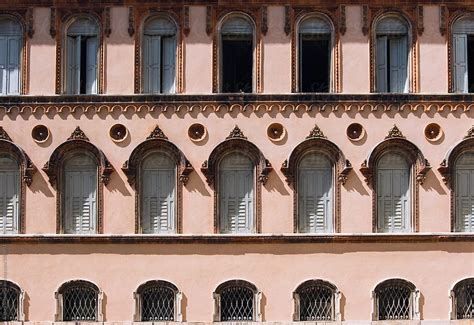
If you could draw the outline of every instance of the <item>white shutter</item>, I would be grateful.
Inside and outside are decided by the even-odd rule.
[[[4,36],[0,36],[0,94],[5,95],[7,94],[7,73],[8,47],[8,38]]]
[[[465,231],[470,232],[474,231],[474,168],[470,169],[460,169],[456,170],[456,189],[455,197],[456,211],[456,231]]]
[[[67,81],[66,90],[67,94],[79,94],[80,76],[79,68],[80,58],[80,36],[72,37],[68,36],[67,39],[66,56],[67,54],[67,68],[66,75]]]
[[[163,93],[175,93],[175,77],[176,41],[176,37],[162,37],[163,47]]]
[[[8,82],[8,88],[7,90],[8,94],[19,94],[20,90],[20,55],[21,43],[19,42],[22,40],[18,37],[8,37],[8,72],[7,76]]]
[[[144,93],[161,93],[161,36],[144,36],[144,78]]]
[[[0,232],[3,234],[14,234],[18,233],[19,225],[19,173],[16,171],[0,171],[0,211],[1,215],[0,222]]]
[[[388,70],[387,63],[387,36],[377,37],[376,43],[376,92],[387,92],[387,68]]]
[[[405,36],[389,39],[390,45],[390,92],[397,92],[399,93],[408,92],[407,64],[408,57],[407,42],[407,37]]]
[[[467,34],[453,34],[454,66],[454,92],[468,93],[468,71],[467,48]]]
[[[86,94],[97,94],[97,77],[98,73],[97,64],[98,40],[97,37],[88,37],[86,40],[86,51],[87,55],[86,60]]]

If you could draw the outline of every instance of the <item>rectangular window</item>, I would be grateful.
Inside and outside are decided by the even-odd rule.
[[[0,36],[0,94],[5,95],[14,95],[20,93],[20,56],[21,38],[14,36]]]
[[[253,61],[253,41],[247,35],[239,36],[226,36],[222,40],[222,92],[227,93],[251,93],[253,89],[252,81]]]
[[[377,36],[376,53],[376,80],[377,92],[407,93],[409,89],[408,84],[407,70],[408,62],[408,42],[406,36],[389,36]]]
[[[173,36],[144,36],[144,58],[144,69],[143,73],[144,77],[144,82],[143,91],[146,93],[164,93],[166,94],[175,92],[175,60],[176,38]]]
[[[97,62],[98,40],[96,36],[68,36],[67,41],[67,85],[66,90],[68,94],[97,94]]]
[[[311,34],[300,34],[300,83],[300,92],[329,92],[330,72],[330,35],[323,34],[319,35]]]

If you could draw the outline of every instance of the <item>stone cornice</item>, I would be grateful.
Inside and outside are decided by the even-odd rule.
[[[474,94],[466,94],[423,95],[419,94],[286,94],[281,95],[259,94],[214,94],[210,95],[129,95],[121,96],[111,95],[57,96],[8,96],[0,98],[0,114],[3,109],[7,114],[14,113],[33,113],[37,114],[48,113],[102,112],[166,112],[170,113],[247,111],[264,112],[274,111],[285,112],[335,111],[350,112],[424,112],[428,113],[445,112],[462,112],[469,113],[474,111]]]
[[[380,234],[370,233],[350,234],[338,233],[336,234],[319,235],[309,234],[263,234],[241,235],[224,235],[220,234],[198,235],[144,235],[140,234],[136,235],[57,235],[53,234],[49,235],[0,235],[0,244],[11,244],[15,243],[34,244],[55,244],[71,243],[82,244],[230,244],[234,243],[261,244],[280,244],[284,243],[299,244],[356,243],[431,243],[454,242],[461,242],[474,243],[474,233],[422,233],[400,234]]]

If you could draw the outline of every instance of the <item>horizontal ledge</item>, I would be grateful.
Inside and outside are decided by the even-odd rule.
[[[329,234],[325,235],[303,234],[262,234],[240,235],[211,234],[207,235],[190,235],[186,234],[168,235],[146,235],[142,234],[120,235],[107,235],[103,234],[91,235],[65,235],[57,234],[35,235],[0,235],[0,244],[11,243],[76,243],[93,244],[97,243],[112,244],[150,243],[167,244],[216,244],[237,243],[260,244],[275,243],[273,244],[286,243],[298,244],[321,243],[409,243],[468,242],[474,242],[474,233],[423,233],[401,234],[367,234]]]

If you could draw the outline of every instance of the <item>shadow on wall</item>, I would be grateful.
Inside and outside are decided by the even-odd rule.
[[[343,321],[346,319],[344,318],[345,312],[346,298],[344,294],[345,293],[340,292],[340,307],[341,321]]]
[[[45,179],[44,174],[43,172],[39,171],[37,171],[33,176],[33,180],[29,188],[33,193],[41,193],[45,195],[46,197],[50,198],[54,196],[50,189],[49,184],[49,182]]]
[[[260,309],[262,314],[261,316],[261,320],[262,322],[266,320],[265,313],[266,308],[265,308],[267,304],[267,300],[266,296],[262,291],[262,295],[260,303]]]
[[[29,316],[30,302],[30,298],[27,292],[25,290],[24,295],[23,307],[24,313],[25,321],[29,321]]]
[[[199,175],[199,174],[196,169],[194,172],[193,172],[189,175],[189,179],[186,185],[187,190],[190,192],[197,192],[203,196],[209,197],[210,195],[209,191],[206,188],[205,184],[203,180]]]
[[[122,174],[115,169],[115,172],[110,175],[110,179],[109,182],[106,187],[110,192],[119,192],[124,196],[131,196],[131,194],[127,188],[124,179],[126,179],[126,175],[125,177],[124,175],[122,179]]]
[[[359,176],[353,169],[349,174],[346,182],[344,185],[344,187],[347,191],[352,192],[356,192],[360,194],[360,195],[367,196],[369,195],[364,184],[359,177]]]
[[[422,188],[426,191],[434,191],[439,194],[441,195],[445,195],[446,193],[439,179],[436,175],[434,171],[432,169],[427,172],[426,177],[422,185]]]
[[[182,317],[182,321],[185,322],[187,321],[187,311],[188,301],[187,296],[183,293],[182,292],[181,309]]]
[[[264,187],[270,192],[278,192],[280,195],[287,196],[289,195],[289,192],[287,191],[284,183],[278,175],[275,170],[268,174],[268,179]],[[276,168],[276,166],[273,167]]]

